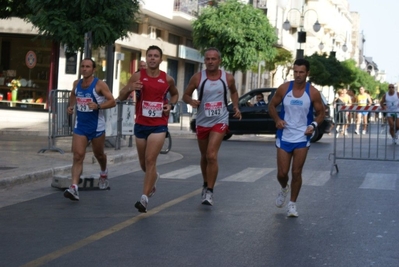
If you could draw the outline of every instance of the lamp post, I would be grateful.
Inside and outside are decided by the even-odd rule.
[[[298,33],[298,38],[297,42],[299,43],[299,49],[297,49],[297,53],[296,58],[303,58],[304,56],[304,50],[300,48],[302,43],[306,43],[306,31],[304,31],[304,19],[307,12],[311,11],[315,12],[317,17],[317,13],[314,9],[309,9],[305,10],[304,5],[306,4],[303,4],[301,10],[294,8],[290,9],[287,13],[287,15],[292,11],[297,11],[300,15],[300,24],[299,26],[300,30]],[[320,31],[321,27],[321,25],[317,19],[313,26],[313,30],[316,32]],[[291,25],[288,19],[288,17],[285,22],[283,24],[283,29],[287,31],[291,29]]]

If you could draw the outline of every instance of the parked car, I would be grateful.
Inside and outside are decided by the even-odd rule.
[[[232,103],[228,103],[229,119],[229,131],[223,140],[228,140],[232,135],[255,134],[276,134],[277,130],[274,120],[270,116],[268,110],[268,104],[276,91],[276,88],[261,88],[259,89],[254,89],[243,95],[239,99],[239,105],[242,116],[241,120],[233,117],[234,112],[233,111]],[[333,120],[330,114],[330,108],[325,97],[321,94],[323,103],[325,108],[325,117],[323,122],[316,128],[315,132],[311,138],[311,142],[316,142],[321,139],[324,133],[330,133],[333,126]],[[256,94],[263,93],[266,105],[259,106],[255,106],[256,100]],[[193,112],[190,122],[190,129],[195,133],[196,123],[196,112]],[[280,104],[277,109],[278,113],[281,108]]]

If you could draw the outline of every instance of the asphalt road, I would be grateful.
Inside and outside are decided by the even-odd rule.
[[[136,162],[119,165],[109,191],[80,191],[80,202],[73,202],[63,198],[61,191],[39,184],[19,188],[0,194],[0,200],[30,193],[32,187],[40,193],[34,198],[0,208],[0,266],[224,266],[343,266],[399,266],[397,248],[399,195],[396,188],[397,178],[397,162],[339,161],[339,173],[330,176],[332,162],[328,158],[333,149],[331,136],[327,136],[311,147],[303,176],[303,185],[298,201],[299,218],[287,218],[284,209],[277,209],[273,204],[279,188],[276,178],[276,167],[274,137],[246,136],[233,136],[231,140],[224,142],[220,152],[218,182],[214,192],[215,205],[211,207],[200,205],[201,177],[199,170],[199,154],[195,138],[174,138],[170,161],[161,161],[158,170],[161,174],[157,192],[150,200],[148,213],[140,215],[134,207],[141,194],[143,176]]]

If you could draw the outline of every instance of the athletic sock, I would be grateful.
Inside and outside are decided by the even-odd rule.
[[[211,192],[212,194],[213,192],[213,188],[207,188],[207,191]]]

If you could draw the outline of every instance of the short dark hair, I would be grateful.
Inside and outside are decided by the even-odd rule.
[[[155,45],[150,45],[152,46],[149,46],[146,52],[146,56],[148,54],[149,50],[158,50],[160,53],[161,59],[163,55],[162,49],[159,47]]]
[[[96,67],[96,63],[93,59],[89,58],[85,58],[81,61],[86,60],[88,60],[92,62],[93,66],[93,69],[97,68]]]
[[[310,64],[308,60],[304,59],[296,59],[294,63],[294,65],[303,66],[307,67],[306,68],[306,71],[309,71],[310,69]]]
[[[204,52],[204,56],[206,52],[211,51],[216,51],[218,54],[220,60],[221,58],[221,53],[217,48],[213,47],[211,47],[207,48]]]

